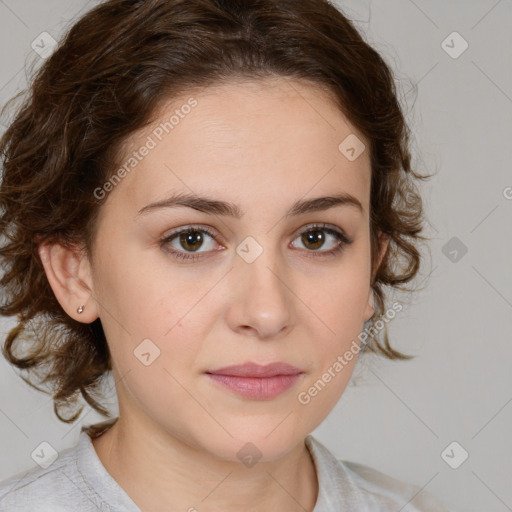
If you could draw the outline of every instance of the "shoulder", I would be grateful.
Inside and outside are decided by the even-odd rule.
[[[404,512],[450,512],[447,508],[431,494],[420,486],[394,478],[371,467],[351,461],[341,461],[340,459],[339,463],[343,465],[350,474],[359,487],[369,494],[376,497],[384,503],[388,503],[396,506],[403,507]]]
[[[356,462],[337,459],[328,448],[310,435],[306,439],[306,444],[310,450],[316,467],[319,484],[319,490],[318,505],[313,512],[322,512],[333,509],[347,507],[352,510],[383,512],[396,509],[405,512],[451,512],[446,507],[427,491],[417,485],[397,479],[368,466]]]
[[[78,471],[77,464],[79,453],[83,446],[83,442],[79,442],[75,446],[63,450],[58,454],[58,458],[49,466],[45,468],[38,466],[27,471],[20,473],[0,482],[0,510],[7,510],[11,512],[59,512],[69,511],[71,503],[75,512],[102,511],[101,505]]]

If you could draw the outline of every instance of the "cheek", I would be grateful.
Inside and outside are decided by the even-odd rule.
[[[324,293],[313,298],[313,311],[317,317],[311,316],[310,327],[310,338],[315,340],[313,353],[311,359],[315,361],[310,377],[305,385],[301,387],[297,400],[300,407],[306,415],[310,415],[316,419],[326,417],[341,397],[350,379],[359,354],[360,342],[359,336],[363,328],[362,311],[366,303],[369,283],[363,271],[359,276],[346,274],[344,281],[340,277],[340,282],[326,284]]]
[[[176,437],[190,441],[191,433],[196,426],[204,426],[210,419],[204,408],[193,398],[197,395],[192,385],[187,379],[189,363],[178,359],[182,354],[173,354],[174,364],[172,366],[164,351],[160,356],[148,366],[132,363],[126,360],[127,354],[120,354],[119,369],[120,375],[116,375],[117,383],[117,394],[120,408],[132,415],[143,415],[170,432]],[[207,430],[211,431],[217,426],[212,423]]]
[[[212,308],[216,306],[209,301],[200,301],[201,297],[207,293],[209,287],[197,284],[197,278],[185,279],[178,269],[164,276],[161,268],[162,262],[157,265],[149,258],[144,258],[143,253],[127,250],[118,250],[118,257],[103,258],[104,264],[98,269],[96,295],[99,304],[101,320],[112,356],[122,375],[131,370],[135,370],[133,379],[140,374],[141,366],[148,362],[152,369],[162,367],[157,373],[162,374],[164,368],[182,375],[193,366],[201,345],[193,341],[202,339],[207,320],[205,316],[198,319],[199,312],[205,313],[203,302]],[[146,378],[154,383],[161,377],[157,377],[154,371],[149,371],[145,377],[141,377],[143,386]]]
[[[354,257],[354,264],[350,261],[343,262],[334,270],[317,281],[316,292],[314,293],[304,291],[305,301],[314,313],[324,321],[330,329],[336,333],[336,338],[345,338],[349,333],[353,335],[354,331],[362,327],[364,309],[367,303],[370,283],[370,274],[362,256],[358,263]],[[307,281],[311,284],[311,279]]]
[[[300,389],[306,394],[303,402],[299,401],[301,406],[320,415],[327,414],[340,398],[350,378],[359,353],[360,341],[359,336],[363,328],[363,316],[367,301],[370,281],[369,269],[363,254],[354,252],[353,256],[341,263],[337,270],[332,272],[329,279],[324,278],[319,282],[318,293],[309,296],[307,303],[313,311],[307,313],[309,319],[307,323],[310,327],[310,338],[315,340],[313,358],[316,362],[306,389]]]

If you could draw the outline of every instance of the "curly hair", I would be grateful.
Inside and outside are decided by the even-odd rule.
[[[2,350],[4,357],[15,367],[38,374],[39,384],[50,384],[55,413],[62,422],[73,423],[83,410],[83,406],[66,418],[61,411],[75,405],[80,394],[91,407],[108,418],[109,413],[101,404],[100,384],[102,376],[112,369],[107,341],[99,318],[90,324],[82,324],[66,314],[52,291],[37,250],[41,243],[59,243],[69,247],[82,246],[87,254],[92,254],[100,205],[93,191],[107,181],[119,164],[119,152],[129,135],[149,124],[162,103],[182,93],[239,78],[258,80],[268,77],[282,77],[305,81],[331,93],[339,109],[369,142],[371,160],[370,227],[372,264],[376,259],[380,232],[389,238],[389,248],[380,266],[372,271],[371,286],[375,295],[375,311],[372,321],[385,311],[384,285],[400,289],[418,273],[420,261],[419,243],[423,226],[423,205],[415,180],[430,178],[412,171],[409,144],[410,132],[400,106],[392,72],[379,53],[366,43],[351,22],[329,0],[107,0],[91,10],[73,24],[54,52],[32,76],[29,87],[6,105],[24,97],[0,142],[3,176],[0,191],[0,221],[3,300],[0,310],[2,316],[17,315],[18,323],[8,334]],[[412,358],[392,348],[385,327],[382,340],[375,336],[363,348],[391,359]],[[27,383],[41,391],[45,391],[20,374]]]

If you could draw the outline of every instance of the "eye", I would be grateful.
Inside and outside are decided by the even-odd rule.
[[[180,248],[187,251],[198,252],[209,252],[208,250],[204,251],[197,251],[204,244],[205,237],[214,240],[214,235],[211,230],[206,227],[198,227],[188,226],[171,234],[161,240],[161,245],[170,246],[171,248],[165,249],[174,257],[186,260],[194,260],[202,257],[180,251]],[[181,246],[176,249],[172,243],[176,238],[176,245]]]
[[[196,260],[202,258],[200,254],[215,251],[215,235],[207,226],[187,226],[163,238],[160,242],[167,252],[177,259],[188,260]],[[306,253],[313,253],[310,257],[325,257],[334,256],[341,252],[345,247],[353,242],[342,232],[323,224],[315,224],[302,231],[299,236],[295,240],[299,239],[306,248]],[[326,243],[330,238],[333,248],[327,250],[320,250]],[[207,244],[206,250],[200,251],[198,250],[204,246],[204,242],[209,239],[211,240],[209,249]]]
[[[296,240],[300,239],[301,243],[312,250],[306,251],[309,252],[318,253],[311,256],[314,257],[334,256],[341,252],[346,246],[351,244],[353,240],[349,239],[344,233],[335,229],[328,227],[324,224],[315,224],[302,231],[300,235]],[[334,245],[332,249],[319,251],[325,244],[329,237],[334,240]]]

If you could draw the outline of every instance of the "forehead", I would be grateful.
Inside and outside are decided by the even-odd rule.
[[[242,203],[259,197],[288,202],[287,197],[295,200],[306,195],[346,191],[359,198],[366,210],[369,195],[370,173],[370,157],[366,149],[356,159],[350,160],[344,152],[345,141],[360,141],[359,151],[367,143],[341,112],[331,97],[322,89],[311,84],[280,78],[255,82],[243,81],[223,84],[183,94],[169,102],[163,102],[153,117],[153,122],[129,138],[124,145],[120,164],[130,169],[112,195],[118,195],[132,206],[139,208],[149,201],[162,199],[174,192],[183,192],[217,196]],[[145,146],[151,149],[142,151]]]

